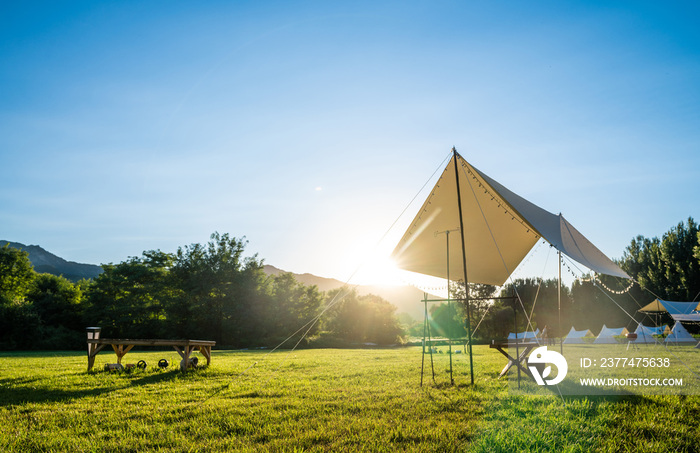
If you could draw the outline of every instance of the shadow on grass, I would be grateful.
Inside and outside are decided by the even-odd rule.
[[[49,403],[62,402],[89,397],[95,397],[125,388],[129,386],[141,386],[150,385],[167,381],[171,381],[180,377],[182,373],[176,369],[171,371],[150,373],[142,376],[123,372],[118,374],[125,379],[120,379],[100,382],[98,378],[91,384],[87,384],[82,388],[75,387],[67,389],[63,388],[51,387],[40,383],[44,379],[36,378],[6,378],[0,379],[0,406],[8,407],[36,403]],[[106,372],[92,372],[91,376],[99,377],[101,375],[115,377],[114,375]]]
[[[3,382],[0,386],[0,405],[7,407],[36,403],[45,403],[64,402],[75,399],[98,396],[115,390],[120,387],[115,386],[83,389],[72,389],[68,390],[36,386],[28,386],[24,385],[16,386],[11,384],[9,385]]]

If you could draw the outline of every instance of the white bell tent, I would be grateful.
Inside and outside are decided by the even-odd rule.
[[[509,341],[515,340],[516,341],[533,340],[537,338],[540,333],[540,329],[536,329],[536,331],[529,331],[514,333],[513,332],[509,333],[508,338]]]
[[[594,337],[592,333],[588,329],[582,330],[575,330],[573,326],[565,338],[563,342],[566,344],[581,344],[585,343],[583,338],[589,338],[593,339]]]
[[[604,324],[599,334],[594,341],[594,344],[614,344],[619,343],[615,337],[625,335],[630,332],[624,327],[618,328],[609,328]]]
[[[657,340],[654,337],[654,335],[662,335],[668,327],[666,325],[655,327],[649,327],[639,323],[637,328],[634,332],[638,335],[634,343],[656,343]]]
[[[543,238],[560,252],[595,272],[629,279],[628,275],[570,224],[561,214],[555,215],[522,198],[471,165],[453,147],[451,158],[431,192],[393,251],[391,256],[398,268],[450,280],[454,275],[465,283],[478,283],[502,286],[539,239]],[[469,348],[471,382],[474,383],[471,333],[470,304],[467,294],[467,332]],[[450,231],[458,237],[450,242]]]
[[[689,333],[682,325],[678,320],[672,328],[671,333],[667,336],[665,340],[666,344],[686,344],[697,343],[697,340],[693,337]]]

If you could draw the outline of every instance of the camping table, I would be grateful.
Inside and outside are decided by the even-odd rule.
[[[88,371],[91,370],[94,364],[96,355],[107,345],[111,345],[117,356],[117,363],[121,364],[121,359],[125,355],[136,345],[151,346],[171,346],[176,350],[186,363],[189,363],[189,356],[195,350],[199,350],[206,359],[209,366],[211,359],[211,347],[215,345],[216,341],[200,340],[175,340],[153,339],[112,339],[99,338],[95,339],[88,339]]]
[[[527,368],[522,365],[522,363],[529,354],[535,347],[540,346],[537,342],[521,342],[517,344],[519,351],[519,356],[517,360],[510,355],[505,349],[509,347],[515,347],[515,342],[510,342],[506,341],[498,342],[493,341],[490,345],[490,348],[496,349],[508,359],[508,362],[499,375],[500,378],[507,374],[511,367],[515,365],[529,376],[530,372]]]

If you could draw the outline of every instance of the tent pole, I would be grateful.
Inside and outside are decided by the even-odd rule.
[[[433,383],[436,384],[434,367],[433,354],[432,342],[430,324],[430,319],[429,314],[427,308],[427,294],[424,294],[425,298],[426,319],[426,323],[428,336],[428,340],[430,355],[431,368]]]
[[[471,383],[474,386],[473,354],[472,349],[471,324],[471,314],[467,271],[466,258],[466,251],[464,233],[464,226],[462,208],[461,194],[459,181],[458,158],[458,154],[455,147],[452,148],[455,168],[456,186],[458,207],[460,226],[460,231],[463,269],[464,275],[464,280],[465,294],[464,298],[467,310],[467,334],[469,346],[470,371]]]
[[[423,344],[422,352],[421,371],[421,379],[420,383],[421,387],[423,386],[424,366],[425,361],[426,345],[427,321],[427,293],[424,293],[424,300],[423,300],[425,307],[424,315]]]
[[[516,364],[517,368],[518,378],[518,389],[520,389],[521,376],[520,361],[519,363],[520,357],[518,343],[518,338],[517,315],[517,309],[516,300],[517,299],[513,298],[514,322],[515,341],[516,357],[518,361]],[[514,292],[514,286],[513,289]],[[527,332],[527,327],[526,330]]]
[[[559,261],[558,268],[558,318],[559,330],[560,348],[560,352],[563,356],[563,339],[562,335],[563,333],[561,321],[561,268],[562,264],[561,259],[561,251],[558,250],[558,257]]]
[[[447,288],[448,310],[449,315],[452,311],[451,307],[450,286],[449,263],[449,235],[450,231],[448,229],[446,232],[447,262]],[[448,343],[448,347],[450,366],[450,379],[451,385],[454,385],[453,373],[452,350],[452,339],[451,324],[448,324],[447,327]]]
[[[437,235],[442,233],[446,233],[446,266],[447,288],[447,295],[448,313],[452,313],[452,309],[450,291],[450,265],[449,242],[449,236],[450,232],[458,230],[446,230],[441,232],[439,231],[434,234]],[[449,362],[450,364],[449,370],[450,374],[450,381],[451,385],[454,385],[453,372],[452,349],[452,332],[451,323],[446,326],[447,331],[446,332],[448,339],[448,352],[450,356]]]

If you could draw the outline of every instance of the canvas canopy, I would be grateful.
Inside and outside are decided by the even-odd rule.
[[[673,327],[670,334],[666,337],[665,342],[670,344],[679,343],[695,343],[697,342],[682,325],[680,322],[676,322]]]
[[[539,335],[540,331],[539,329],[535,329],[537,330],[533,332],[532,331],[528,331],[515,333],[509,333],[508,340],[514,340],[535,339]]]
[[[677,322],[681,321],[686,322],[700,322],[700,314],[698,311],[700,303],[696,302],[686,302],[668,301],[657,299],[638,310],[641,312],[650,313],[666,312]]]
[[[696,312],[689,314],[671,314],[671,317],[677,322],[700,322],[700,313]]]
[[[399,268],[442,278],[447,278],[447,254],[449,249],[449,267],[452,277],[463,278],[464,273],[461,239],[463,235],[468,282],[475,283],[502,285],[541,237],[572,259],[596,272],[626,278],[630,277],[573,227],[561,214],[555,215],[535,205],[509,190],[472,166],[455,152],[432,191],[393,252],[392,257]],[[460,208],[462,213],[464,231],[460,232]],[[461,205],[458,201],[458,185]],[[446,231],[456,232],[450,235]]]
[[[655,299],[655,300],[637,311],[642,312],[667,312],[670,314],[689,314],[700,309],[700,302],[687,302],[667,301],[659,299]]]
[[[588,329],[582,330],[575,330],[573,326],[565,338],[563,342],[566,344],[579,344],[584,343],[583,338],[586,337],[593,337],[593,334]]]
[[[636,343],[655,343],[656,341],[653,335],[662,335],[668,327],[664,325],[657,327],[649,327],[639,323],[637,329],[634,331],[637,335]]]
[[[629,332],[625,327],[619,328],[608,328],[604,324],[599,334],[594,341],[594,344],[608,344],[617,343],[616,339],[613,337],[618,336],[625,335]]]

